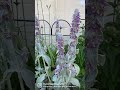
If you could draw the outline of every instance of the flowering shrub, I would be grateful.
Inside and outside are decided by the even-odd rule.
[[[74,13],[73,18],[72,27],[70,33],[70,40],[68,46],[68,51],[66,55],[64,53],[64,42],[63,37],[59,30],[56,30],[57,46],[58,52],[57,52],[58,54],[56,62],[57,65],[55,71],[55,76],[54,74],[53,79],[54,83],[57,83],[59,85],[64,84],[62,85],[66,85],[70,82],[74,85],[81,87],[80,86],[79,81],[75,78],[74,77],[79,74],[80,69],[78,65],[74,63],[76,56],[76,50],[77,40],[78,36],[77,36],[79,29],[79,21],[80,23],[79,13],[77,9],[75,11],[75,15]],[[56,23],[58,24],[60,23]],[[60,25],[56,25],[58,26]]]
[[[37,88],[44,88],[42,83],[53,83],[54,89],[60,89],[62,88],[62,90],[65,89],[65,90],[68,89],[67,86],[71,85],[71,84],[77,87],[80,87],[80,83],[77,77],[75,76],[79,75],[80,71],[80,66],[75,63],[76,59],[76,54],[80,53],[79,52],[79,49],[77,49],[78,40],[80,33],[80,14],[78,10],[79,9],[76,9],[73,15],[72,28],[71,26],[70,35],[70,39],[69,39],[67,47],[68,48],[65,52],[64,39],[60,31],[59,27],[59,23],[57,20],[56,27],[56,47],[53,51],[53,48],[50,52],[50,47],[44,44],[44,42],[40,40],[39,35],[36,35],[35,55],[36,57],[35,63],[36,65],[36,84]],[[53,66],[52,64],[52,60],[53,61],[51,57],[48,53],[53,53],[51,52],[56,52],[56,54],[54,54],[54,57],[56,57],[56,62]],[[65,87],[62,87],[63,85]],[[54,65],[54,69],[53,67]],[[56,87],[57,85],[57,88]]]

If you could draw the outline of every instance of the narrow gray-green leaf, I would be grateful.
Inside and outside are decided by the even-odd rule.
[[[70,83],[71,83],[76,86],[80,87],[80,83],[78,79],[74,78],[71,78]]]
[[[46,63],[50,66],[51,65],[51,61],[49,57],[50,56],[44,55],[43,56],[43,57]]]
[[[76,64],[74,62],[74,66],[77,74],[75,75],[78,75],[80,71],[80,67]]]
[[[42,83],[45,78],[46,74],[41,74],[40,77],[37,78],[36,83]]]

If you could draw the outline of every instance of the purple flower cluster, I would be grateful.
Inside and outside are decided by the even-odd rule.
[[[61,74],[62,76],[62,71],[63,73],[66,69],[66,74],[69,75],[71,70],[71,75],[74,77],[77,73],[76,74],[76,70],[73,64],[67,63],[69,64],[66,63],[61,64],[59,66],[59,63],[56,67],[55,72],[55,76],[57,76],[57,79]]]
[[[78,36],[77,35],[79,31],[80,19],[80,14],[78,9],[76,9],[73,16],[72,27],[70,31],[70,42],[68,47],[68,51],[66,55],[64,53],[64,42],[63,37],[59,29],[59,22],[57,22],[56,27],[56,35],[57,47],[58,51],[57,52],[58,54],[56,63],[57,63],[56,69],[55,70],[55,74],[54,76],[58,78],[60,76],[62,76],[66,74],[67,75],[71,74],[70,73],[70,71],[73,78],[76,74],[77,76],[77,74],[74,64],[69,62],[69,59],[70,61],[73,57],[75,59],[76,54],[76,50],[77,40]]]
[[[63,62],[64,58],[64,42],[63,37],[59,29],[59,22],[57,22],[56,27],[57,28],[56,32],[56,36],[57,48],[58,52],[57,50],[58,55],[57,58],[57,62],[61,61],[62,60]]]
[[[76,9],[73,16],[72,27],[70,31],[70,38],[69,49],[67,54],[71,55],[72,57],[72,55],[75,56],[76,52],[77,38],[78,38],[77,35],[79,30],[80,20],[80,14],[78,9]]]
[[[78,9],[77,8],[74,12],[73,16],[72,27],[70,33],[70,35],[74,35],[74,34],[78,33],[79,29],[80,21],[80,13]],[[77,38],[70,37],[70,38],[75,39]]]

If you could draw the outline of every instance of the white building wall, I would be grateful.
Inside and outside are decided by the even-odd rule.
[[[63,19],[67,20],[71,25],[72,20],[72,16],[74,12],[75,9],[79,9],[80,13],[82,19],[85,19],[85,0],[36,0],[35,3],[35,14],[39,19],[43,19],[42,11],[43,8],[44,19],[48,21],[52,25],[54,21],[56,21],[58,19]],[[51,4],[50,11],[50,21],[49,18],[49,13],[48,9],[46,5],[50,6]],[[64,30],[63,33],[64,34],[69,34],[69,30]],[[63,29],[68,29],[67,28],[68,26],[66,25],[62,27],[67,27]],[[41,8],[41,2],[39,1],[42,1],[42,10]],[[46,29],[49,28],[47,24],[46,26]],[[47,35],[49,32],[47,31],[46,30]],[[64,22],[63,25],[65,24]],[[54,30],[53,31],[54,33]]]

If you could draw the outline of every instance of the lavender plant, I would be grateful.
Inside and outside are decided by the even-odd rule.
[[[76,9],[73,16],[72,26],[70,32],[70,39],[68,45],[68,51],[65,55],[64,48],[64,42],[63,37],[58,28],[59,28],[59,22],[57,22],[56,28],[57,26],[56,35],[57,47],[58,51],[57,52],[56,67],[55,72],[53,77],[54,85],[60,86],[63,85],[63,86],[67,86],[71,84],[71,83],[76,86],[80,87],[80,83],[78,79],[75,78],[75,76],[77,76],[79,74],[80,70],[79,66],[73,62],[75,62],[75,60],[77,52],[76,46],[78,42],[79,32],[80,16],[78,9]],[[63,88],[66,89],[66,87]],[[61,88],[63,87],[59,87]]]

